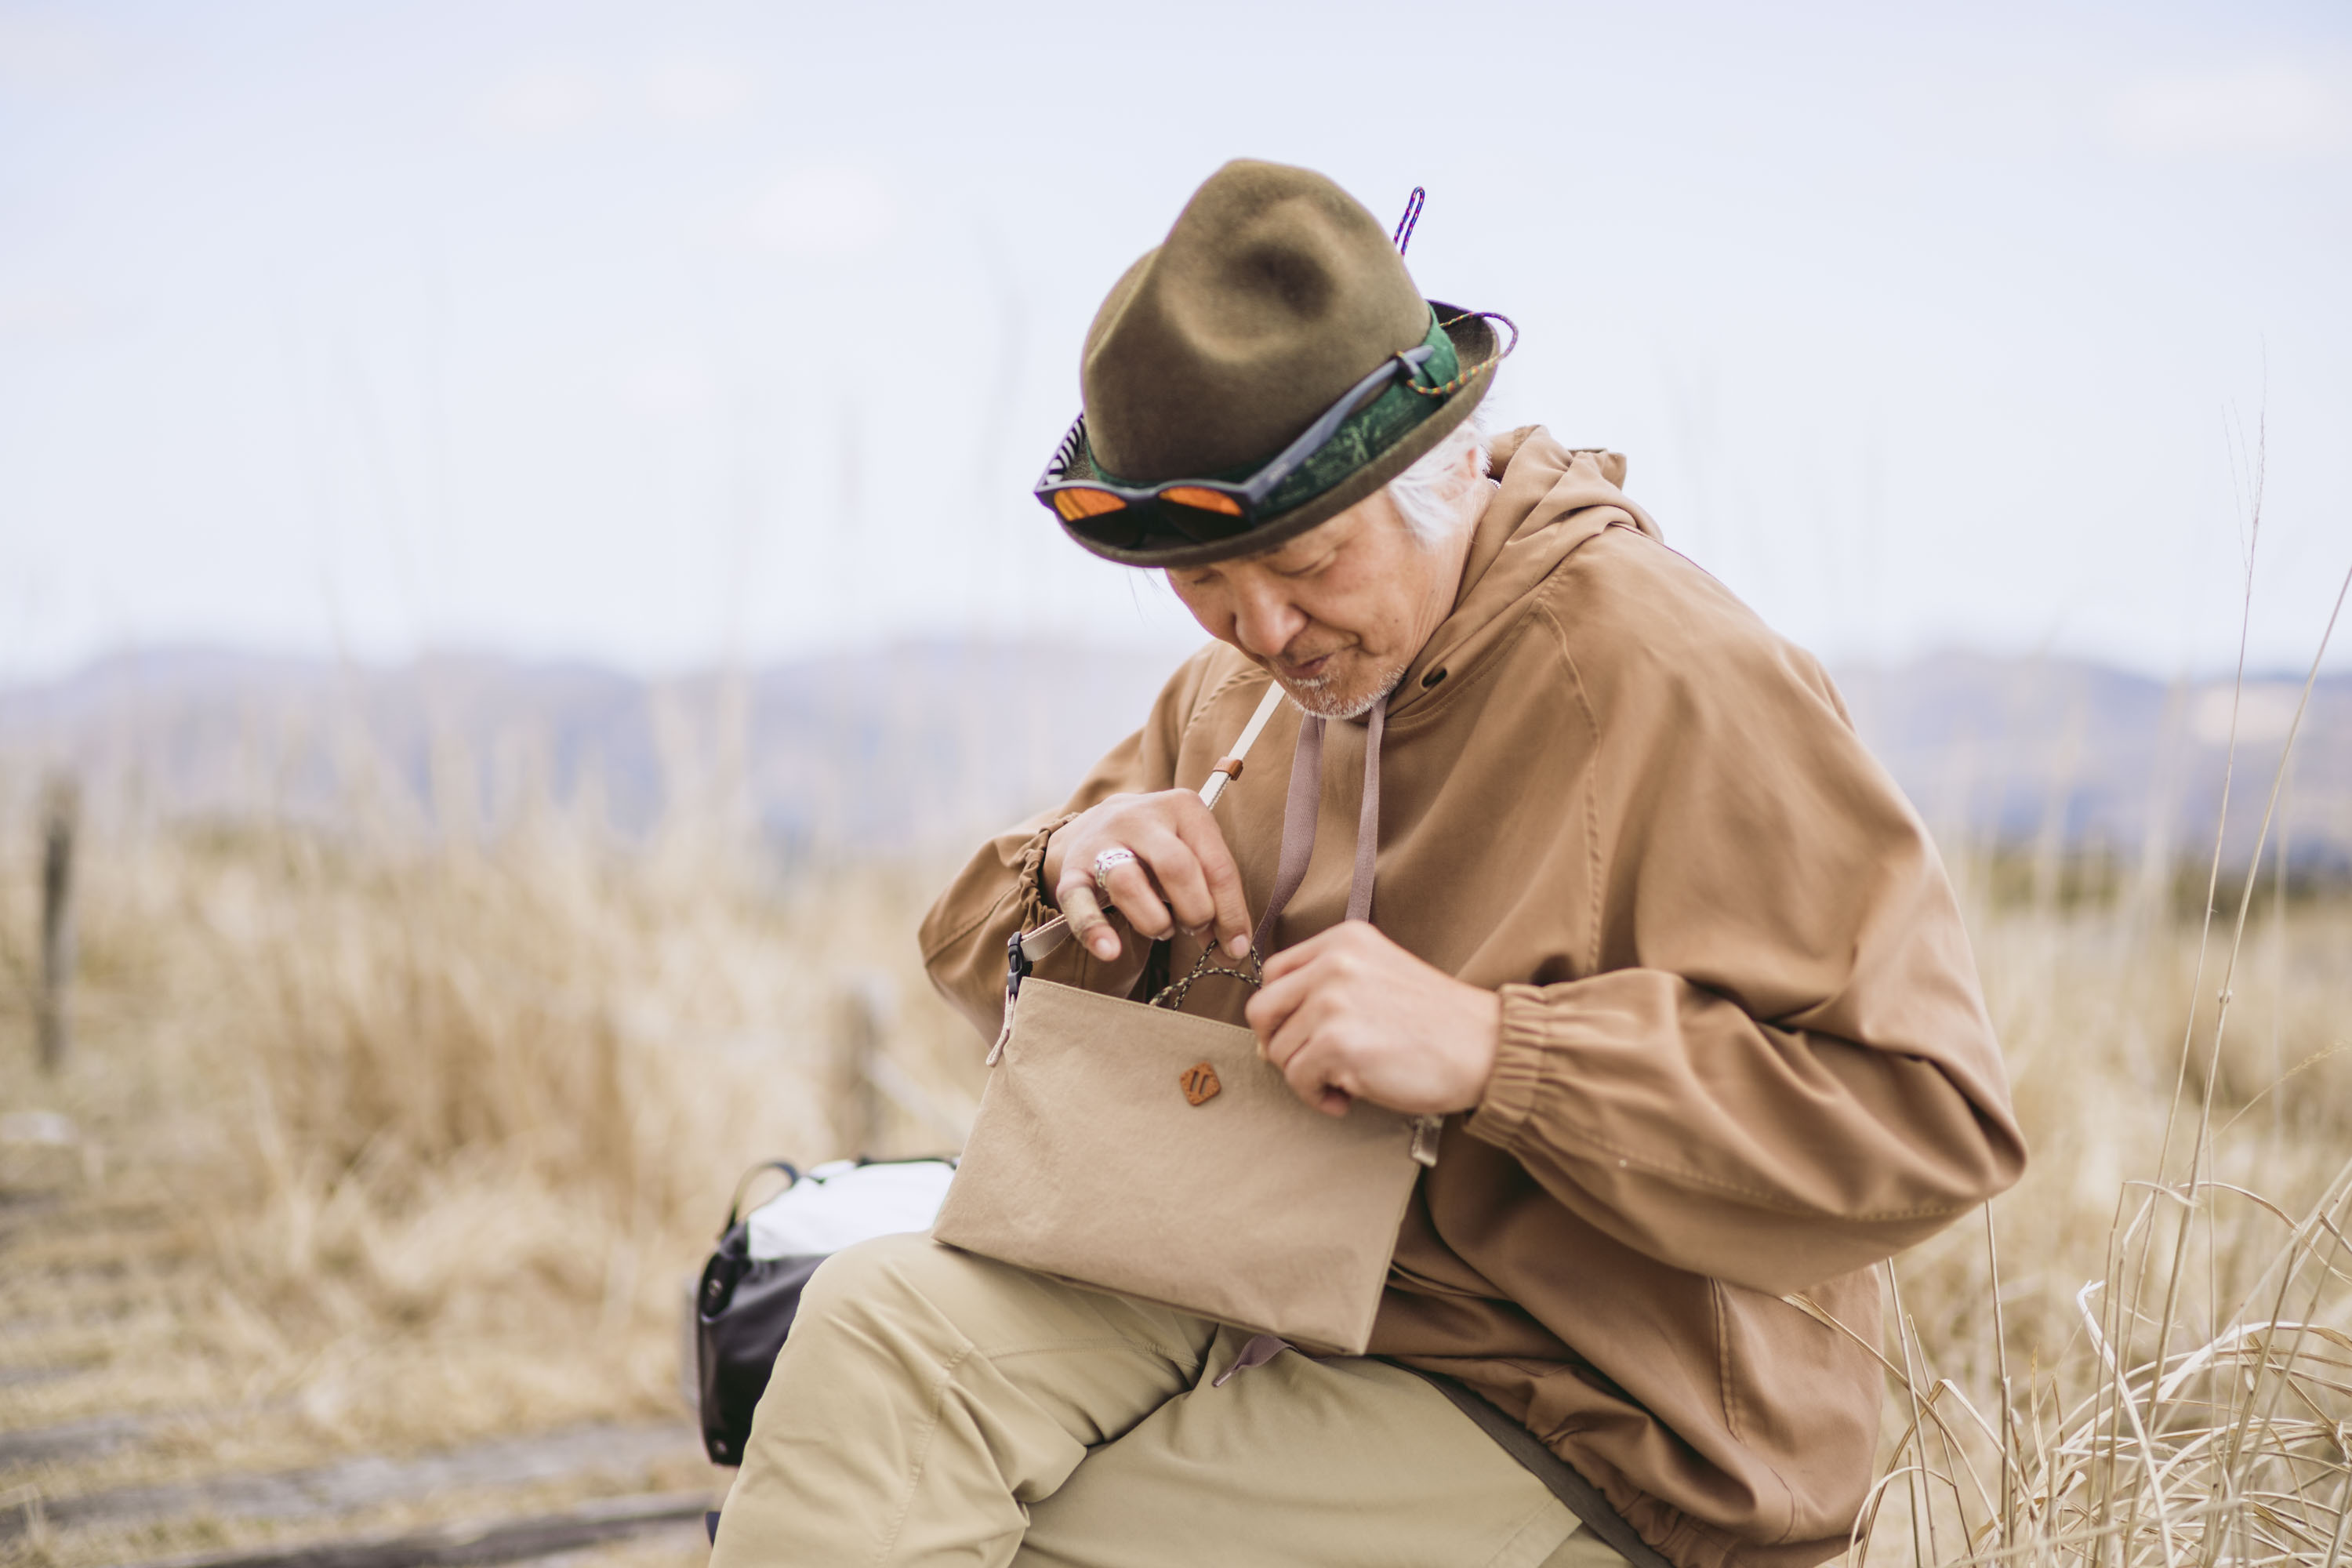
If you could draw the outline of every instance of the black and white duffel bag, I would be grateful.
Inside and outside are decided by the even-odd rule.
[[[929,1230],[955,1169],[952,1159],[927,1158],[893,1161],[842,1160],[813,1167],[804,1174],[781,1160],[756,1166],[739,1184],[718,1244],[702,1274],[696,1296],[696,1354],[700,1419],[707,1452],[714,1464],[740,1465],[754,1413],[797,1310],[802,1291],[819,1264],[833,1252],[878,1236]],[[789,1183],[782,1192],[739,1219],[744,1193],[759,1173],[781,1172]]]

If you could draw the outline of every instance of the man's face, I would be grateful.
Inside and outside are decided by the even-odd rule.
[[[1384,489],[1274,550],[1200,567],[1169,569],[1169,584],[1204,629],[1264,667],[1304,710],[1328,717],[1354,717],[1391,689],[1452,607],[1471,537],[1467,528],[1433,549],[1416,541]]]

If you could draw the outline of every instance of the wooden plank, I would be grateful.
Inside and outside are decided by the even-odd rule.
[[[522,1519],[454,1524],[415,1532],[348,1538],[230,1552],[154,1560],[131,1568],[465,1568],[543,1557],[659,1528],[691,1524],[698,1532],[715,1499],[705,1491],[638,1495],[594,1501],[559,1512]]]
[[[0,1431],[0,1470],[71,1458],[83,1458],[117,1449],[146,1435],[153,1424],[150,1419],[124,1415],[110,1415],[13,1431]],[[10,1382],[7,1374],[0,1373],[0,1385]],[[65,1373],[80,1369],[49,1369]]]
[[[91,1372],[98,1363],[58,1363],[37,1365],[0,1365],[0,1388],[18,1388],[61,1381]],[[5,1454],[6,1443],[5,1436],[0,1436],[0,1454]]]
[[[601,1475],[622,1478],[663,1462],[702,1457],[695,1430],[681,1422],[593,1426],[519,1439],[505,1439],[403,1460],[372,1456],[299,1471],[225,1476],[182,1483],[126,1488],[79,1496],[30,1500],[0,1512],[0,1543],[28,1531],[36,1507],[52,1530],[197,1517],[302,1520],[427,1496]]]

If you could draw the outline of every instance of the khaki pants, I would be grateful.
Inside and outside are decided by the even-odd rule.
[[[713,1568],[961,1564],[1035,1568],[1173,1568],[1257,1564],[1423,1568],[1624,1568],[1555,1497],[1431,1386],[1404,1370],[1367,1359],[1317,1361],[1289,1352],[1215,1388],[1246,1336],[1166,1309],[1088,1291],[905,1235],[859,1245],[834,1257],[815,1273],[755,1420],[744,1463],[721,1513]]]

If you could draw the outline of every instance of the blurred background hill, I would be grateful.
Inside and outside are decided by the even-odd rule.
[[[787,861],[937,850],[1056,802],[1102,750],[1140,721],[1170,663],[1145,652],[1062,645],[941,641],[656,682],[590,663],[537,663],[490,655],[449,655],[383,668],[197,649],[161,650],[99,661],[63,679],[0,692],[0,768],[65,765],[83,779],[94,811],[180,820],[347,822],[365,802],[407,826],[468,832],[510,819],[527,805],[564,804],[623,839],[642,839],[658,822],[692,820],[736,837],[756,837]]]
[[[105,658],[61,679],[0,689],[0,788],[20,800],[47,771],[77,774],[100,820],[344,824],[363,811],[420,831],[492,834],[525,811],[557,805],[623,840],[641,840],[660,823],[690,820],[760,840],[784,863],[947,854],[1059,800],[1103,751],[1140,722],[1175,657],[1114,645],[945,639],[656,681],[595,664],[452,654],[383,668],[187,647]],[[1839,679],[1860,729],[1921,810],[1958,850],[2046,852],[2166,865],[2210,852],[2235,722],[2239,765],[2232,792],[2229,858],[2242,863],[2264,808],[2271,772],[2303,692],[2299,678],[2258,674],[2236,701],[2229,679],[2166,681],[2082,660],[1944,654],[1890,668],[1845,668]],[[2352,676],[2328,675],[2315,686],[2273,842],[2300,875],[2335,878],[2352,869]]]

